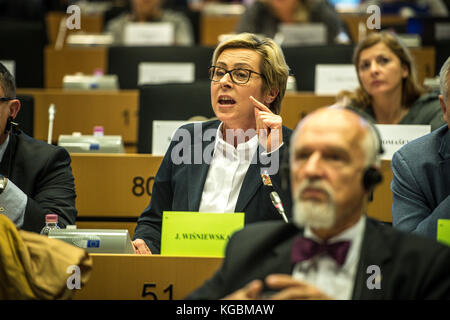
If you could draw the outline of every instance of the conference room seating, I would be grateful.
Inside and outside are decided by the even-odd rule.
[[[61,49],[56,49],[52,46],[47,46],[44,51],[45,63],[45,88],[63,88],[63,77],[68,74],[72,75],[76,73],[82,73],[92,75],[97,70],[102,70],[104,73],[107,68],[107,47],[71,47],[67,46]]]
[[[137,219],[149,203],[155,176],[163,157],[146,154],[97,154],[71,153],[72,165],[72,171],[74,176],[77,196],[76,201],[76,207],[78,211],[77,222],[78,228],[97,228],[128,229],[131,236],[133,236]]]
[[[213,48],[201,46],[183,47],[155,47],[147,46],[143,47],[125,46],[113,46],[108,49],[107,58],[108,63],[107,74],[114,74],[118,75],[119,81],[119,87],[122,89],[138,89],[138,72],[139,64],[145,62],[157,62],[166,63],[170,62],[179,63],[193,63],[195,67],[195,81],[204,81],[208,80],[208,68],[211,64],[211,59],[213,52]]]
[[[60,134],[71,134],[74,132],[80,132],[85,135],[92,135],[94,126],[103,126],[105,135],[121,135],[123,139],[127,152],[136,152],[137,140],[138,108],[139,99],[137,90],[122,90],[118,91],[96,90],[84,90],[42,89],[18,89],[17,93],[21,95],[31,95],[34,99],[34,109],[33,134],[36,139],[47,141],[48,135],[49,116],[48,111],[50,104],[55,104],[56,110],[53,131],[52,142],[56,144]]]
[[[42,88],[44,83],[44,74],[43,53],[46,40],[44,25],[38,22],[14,21],[3,19],[0,22],[0,41],[1,45],[0,56],[0,61],[14,61],[15,67],[13,73],[15,74],[16,86],[21,88],[26,87]]]
[[[89,280],[85,287],[75,291],[74,300],[179,300],[184,298],[210,278],[221,265],[223,258],[205,257],[175,257],[154,255],[150,256],[102,254],[90,254],[93,260],[93,269]]]
[[[435,57],[436,73],[438,73],[448,57],[450,57],[450,41],[442,41],[444,42],[440,42],[436,43],[435,48]]]
[[[70,30],[65,27],[63,39],[64,43],[68,35],[79,32],[92,33],[102,33],[104,28],[104,18],[102,14],[85,14],[81,11],[82,14],[80,18],[80,29],[76,29]],[[64,12],[52,11],[47,13],[45,19],[46,29],[49,45],[54,45],[57,39],[60,29],[61,19],[68,18],[72,15]]]
[[[195,116],[202,116],[210,118],[215,116],[211,106],[210,91],[210,81],[204,81],[188,84],[173,84],[151,85],[147,85],[139,87],[139,105],[138,146],[138,153],[152,153],[152,125],[154,120],[187,120]]]
[[[284,47],[283,50],[286,61],[296,79],[297,90],[302,91],[310,91],[314,92],[315,88],[315,69],[317,64],[353,64],[353,57],[354,45],[327,45],[325,46],[312,46],[290,47]],[[409,48],[416,64],[417,70],[417,78],[421,84],[427,78],[431,78],[435,76],[436,69],[435,58],[435,47],[421,47],[419,48]]]
[[[240,18],[240,15],[215,15],[201,14],[200,19],[200,45],[214,47],[219,43],[219,36],[223,34],[231,34],[235,32],[235,29]]]
[[[288,47],[284,47],[283,50],[287,64],[290,68],[292,73],[296,79],[297,87],[297,91],[310,91],[314,92],[315,74],[315,68],[317,64],[352,64],[353,46],[349,45],[327,45],[325,46],[310,46]]]
[[[335,96],[325,95],[322,96],[313,94],[312,92],[287,92],[282,102],[280,114],[283,120],[283,125],[284,125],[293,130],[294,130],[298,122],[302,119],[309,113],[321,107],[329,106],[335,103]]]

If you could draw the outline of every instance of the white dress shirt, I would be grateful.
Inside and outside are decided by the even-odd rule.
[[[365,223],[366,219],[364,214],[357,223],[353,226],[337,236],[329,239],[328,243],[350,240],[351,244],[345,262],[341,268],[333,258],[325,254],[318,255],[309,260],[303,261],[295,265],[293,271],[293,277],[309,284],[313,285],[325,293],[332,298],[340,300],[350,300],[352,297],[356,274],[365,227]],[[310,227],[306,227],[304,233],[304,237],[309,238],[319,243],[323,242],[311,231]]]
[[[7,185],[3,192],[0,195],[0,214],[3,214],[9,217],[16,226],[20,228],[23,224],[24,216],[28,198],[26,194],[15,185],[12,181],[8,179]],[[2,160],[9,142],[9,134],[5,141],[0,147],[0,163]],[[12,162],[8,165],[13,166]]]
[[[200,203],[199,212],[217,213],[230,213],[234,212],[240,190],[244,179],[258,146],[258,139],[257,134],[246,142],[238,144],[236,148],[223,139],[222,130],[223,123],[221,123],[217,130],[213,156],[210,165],[205,183]]]

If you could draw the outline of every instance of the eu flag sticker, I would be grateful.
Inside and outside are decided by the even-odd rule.
[[[88,248],[99,248],[100,244],[100,240],[88,240],[87,245]]]

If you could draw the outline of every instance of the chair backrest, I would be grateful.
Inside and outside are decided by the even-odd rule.
[[[187,120],[194,116],[203,116],[209,118],[214,117],[214,112],[211,106],[210,93],[210,81],[202,81],[190,84],[145,85],[139,88],[139,113],[138,136],[138,153],[151,153],[152,147],[152,128],[153,120]]]
[[[138,67],[141,62],[191,62],[195,64],[195,81],[208,80],[208,70],[214,49],[213,48],[197,46],[193,47],[177,47],[173,46],[163,47],[138,47],[114,46],[109,48],[108,53],[108,73],[118,75],[119,79],[119,85],[121,89],[136,89],[138,86]]]
[[[1,45],[0,54],[0,60],[13,60],[15,63],[15,72],[16,86],[19,88],[42,88],[44,81],[44,74],[43,61],[44,47],[46,40],[45,29],[43,24],[39,22],[11,21],[0,21],[0,41]]]
[[[29,136],[34,137],[34,97],[31,95],[17,95],[17,97],[21,103],[21,108],[14,122],[16,122],[19,124],[19,128]]]
[[[287,47],[283,48],[286,61],[296,79],[297,86],[297,90],[302,91],[314,91],[315,83],[315,68],[317,64],[352,64],[353,46],[351,45],[327,45],[323,46],[313,46]]]

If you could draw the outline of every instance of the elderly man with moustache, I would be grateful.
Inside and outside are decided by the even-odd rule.
[[[290,166],[291,187],[294,205],[292,223],[274,222],[263,222],[252,225],[235,234],[228,243],[224,263],[215,275],[198,289],[189,295],[188,299],[259,299],[263,298],[284,299],[443,299],[450,297],[450,248],[419,236],[403,233],[369,218],[364,215],[367,204],[367,199],[377,181],[379,141],[376,129],[351,110],[327,108],[319,110],[311,114],[300,123],[292,137],[291,143]]]

